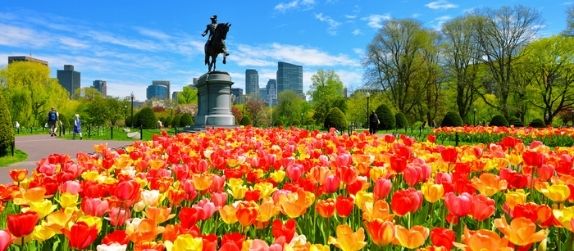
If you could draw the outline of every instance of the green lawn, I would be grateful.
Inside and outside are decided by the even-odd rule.
[[[91,128],[85,127],[82,128],[83,140],[126,140],[124,141],[141,140],[137,137],[133,138],[128,137],[128,132],[125,131],[124,128],[114,128],[106,127],[97,127]],[[160,134],[160,129],[143,129],[143,136],[142,140],[150,140],[154,134]],[[65,135],[59,136],[71,140],[73,139],[73,135],[70,131],[66,131]],[[172,136],[176,131],[172,128],[167,128],[166,131]],[[137,129],[130,129],[130,133],[138,133],[141,131]],[[76,139],[78,139],[79,135],[76,135]]]
[[[14,156],[9,155],[2,157],[0,157],[0,167],[5,167],[11,164],[23,161],[27,159],[27,154],[24,152],[20,150],[16,149]]]

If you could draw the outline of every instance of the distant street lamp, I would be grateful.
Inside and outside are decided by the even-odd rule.
[[[133,111],[134,105],[134,95],[132,91],[130,98],[131,96],[131,119],[130,117],[131,124],[131,128],[135,127],[134,126],[134,117],[133,113],[134,109]]]
[[[366,95],[367,101],[367,107],[366,112],[367,110],[366,116],[367,124],[368,126],[370,121],[369,120],[370,109],[369,102],[370,96],[370,92],[367,91],[365,95]]]
[[[473,108],[473,125],[476,126],[476,115],[477,109],[475,108]]]

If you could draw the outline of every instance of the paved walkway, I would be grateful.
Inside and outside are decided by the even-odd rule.
[[[29,170],[30,175],[36,167],[36,164],[40,159],[48,157],[50,154],[55,153],[66,154],[73,158],[75,158],[77,152],[94,152],[93,146],[96,144],[106,143],[109,148],[115,148],[130,145],[130,141],[91,140],[67,140],[42,134],[43,135],[19,136],[16,137],[16,148],[28,153],[28,157],[26,161],[15,163],[6,167],[0,167],[0,184],[12,182],[9,176],[9,170],[16,168],[25,168]]]

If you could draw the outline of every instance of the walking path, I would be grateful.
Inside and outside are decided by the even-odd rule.
[[[16,168],[25,168],[29,170],[29,176],[36,167],[36,163],[43,158],[45,158],[54,153],[66,154],[73,158],[75,158],[77,152],[94,152],[94,145],[103,143],[107,144],[109,148],[116,148],[125,146],[131,144],[131,141],[92,140],[68,140],[52,137],[46,134],[41,135],[19,136],[16,137],[16,148],[28,153],[28,157],[26,161],[16,163],[12,164],[7,167],[0,167],[0,184],[10,183],[11,181],[9,174],[9,170]]]

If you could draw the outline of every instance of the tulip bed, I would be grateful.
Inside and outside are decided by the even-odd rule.
[[[69,156],[52,155],[39,162],[33,175],[24,170],[11,170],[12,184],[0,185],[0,250],[317,250],[456,250],[573,250],[572,232],[574,225],[574,176],[572,147],[550,148],[536,141],[526,145],[518,138],[505,138],[499,144],[446,147],[430,141],[418,142],[407,136],[356,134],[350,135],[295,129],[262,129],[247,127],[228,130],[214,129],[195,134],[155,135],[152,141],[136,142],[124,149],[110,150],[104,145],[97,145],[93,154],[79,153],[73,161]]]
[[[433,133],[439,142],[449,141],[454,142],[457,134],[459,138],[459,141],[467,143],[488,143],[497,142],[507,136],[518,137],[526,143],[534,141],[540,141],[549,146],[574,146],[574,128],[569,127],[557,128],[550,127],[544,128],[520,127],[508,127],[486,126],[466,126],[464,127],[442,127],[433,129]]]

